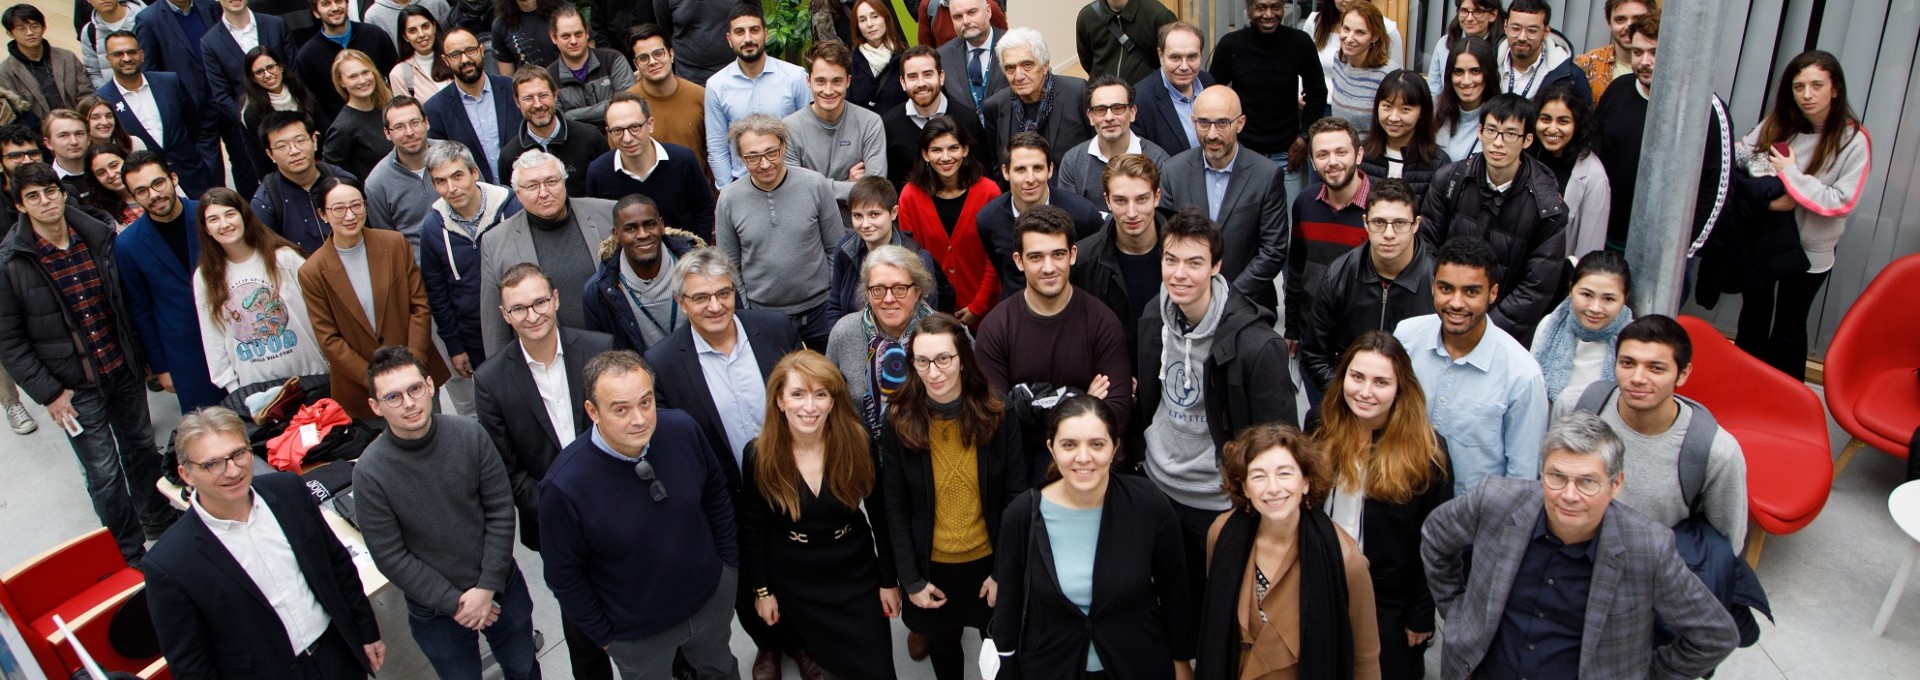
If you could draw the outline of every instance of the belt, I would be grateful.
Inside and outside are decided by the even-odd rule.
[[[806,533],[792,531],[788,531],[788,540],[799,543],[808,543],[814,538],[819,538],[824,541],[829,540],[838,540],[843,538],[852,533],[853,529],[850,524],[834,531],[829,535],[816,534],[810,535]]]

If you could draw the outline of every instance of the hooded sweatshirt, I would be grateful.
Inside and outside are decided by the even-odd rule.
[[[1212,277],[1209,307],[1203,319],[1189,330],[1180,308],[1163,294],[1156,298],[1163,322],[1159,380],[1163,386],[1160,402],[1152,407],[1151,423],[1146,430],[1146,468],[1149,478],[1174,501],[1191,508],[1225,511],[1231,506],[1221,489],[1221,476],[1203,397],[1205,382],[1203,373],[1224,312],[1230,288],[1223,274]]]

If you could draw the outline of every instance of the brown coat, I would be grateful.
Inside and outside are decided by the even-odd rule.
[[[366,318],[337,251],[329,242],[317,249],[300,268],[298,276],[316,339],[330,369],[332,396],[350,416],[361,420],[375,417],[368,403],[369,391],[365,374],[369,360],[380,346],[406,345],[425,361],[434,384],[443,384],[450,374],[431,340],[431,314],[423,282],[405,237],[396,231],[368,228],[363,231],[366,244],[369,276],[373,284],[377,325]]]
[[[1301,573],[1298,567],[1298,543],[1283,557],[1278,578],[1268,574],[1271,586],[1258,607],[1267,614],[1265,624],[1254,610],[1255,576],[1254,561],[1259,553],[1253,552],[1243,573],[1237,615],[1242,646],[1239,677],[1243,680],[1294,680],[1299,677]],[[1368,562],[1356,542],[1337,526],[1348,588],[1349,616],[1354,645],[1353,680],[1381,680],[1378,659],[1380,645]],[[1210,529],[1207,546],[1210,560],[1214,542],[1228,515],[1224,514]],[[1300,512],[1319,512],[1302,506]]]
[[[80,97],[93,93],[94,89],[79,58],[71,51],[47,45],[43,48],[50,52],[51,68],[57,89],[66,101],[47,102],[41,89],[26,65],[7,53],[0,53],[6,57],[0,63],[0,87],[12,90],[26,98],[35,117],[45,120],[52,109],[72,107]]]

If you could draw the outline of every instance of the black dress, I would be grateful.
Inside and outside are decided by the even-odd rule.
[[[800,637],[803,645],[823,669],[837,678],[887,680],[894,679],[891,626],[882,609],[877,590],[896,585],[890,559],[883,559],[876,545],[876,532],[861,508],[847,506],[830,497],[821,498],[803,483],[799,491],[801,511],[798,521],[772,508],[754,475],[757,440],[745,447],[739,514],[743,575],[748,589],[766,588],[778,599],[780,620]],[[874,488],[865,503],[880,508],[880,485],[876,476]]]

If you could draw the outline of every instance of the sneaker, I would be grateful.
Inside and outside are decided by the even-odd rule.
[[[17,402],[5,408],[7,419],[12,429],[16,434],[25,435],[37,431],[37,423],[22,403]]]

